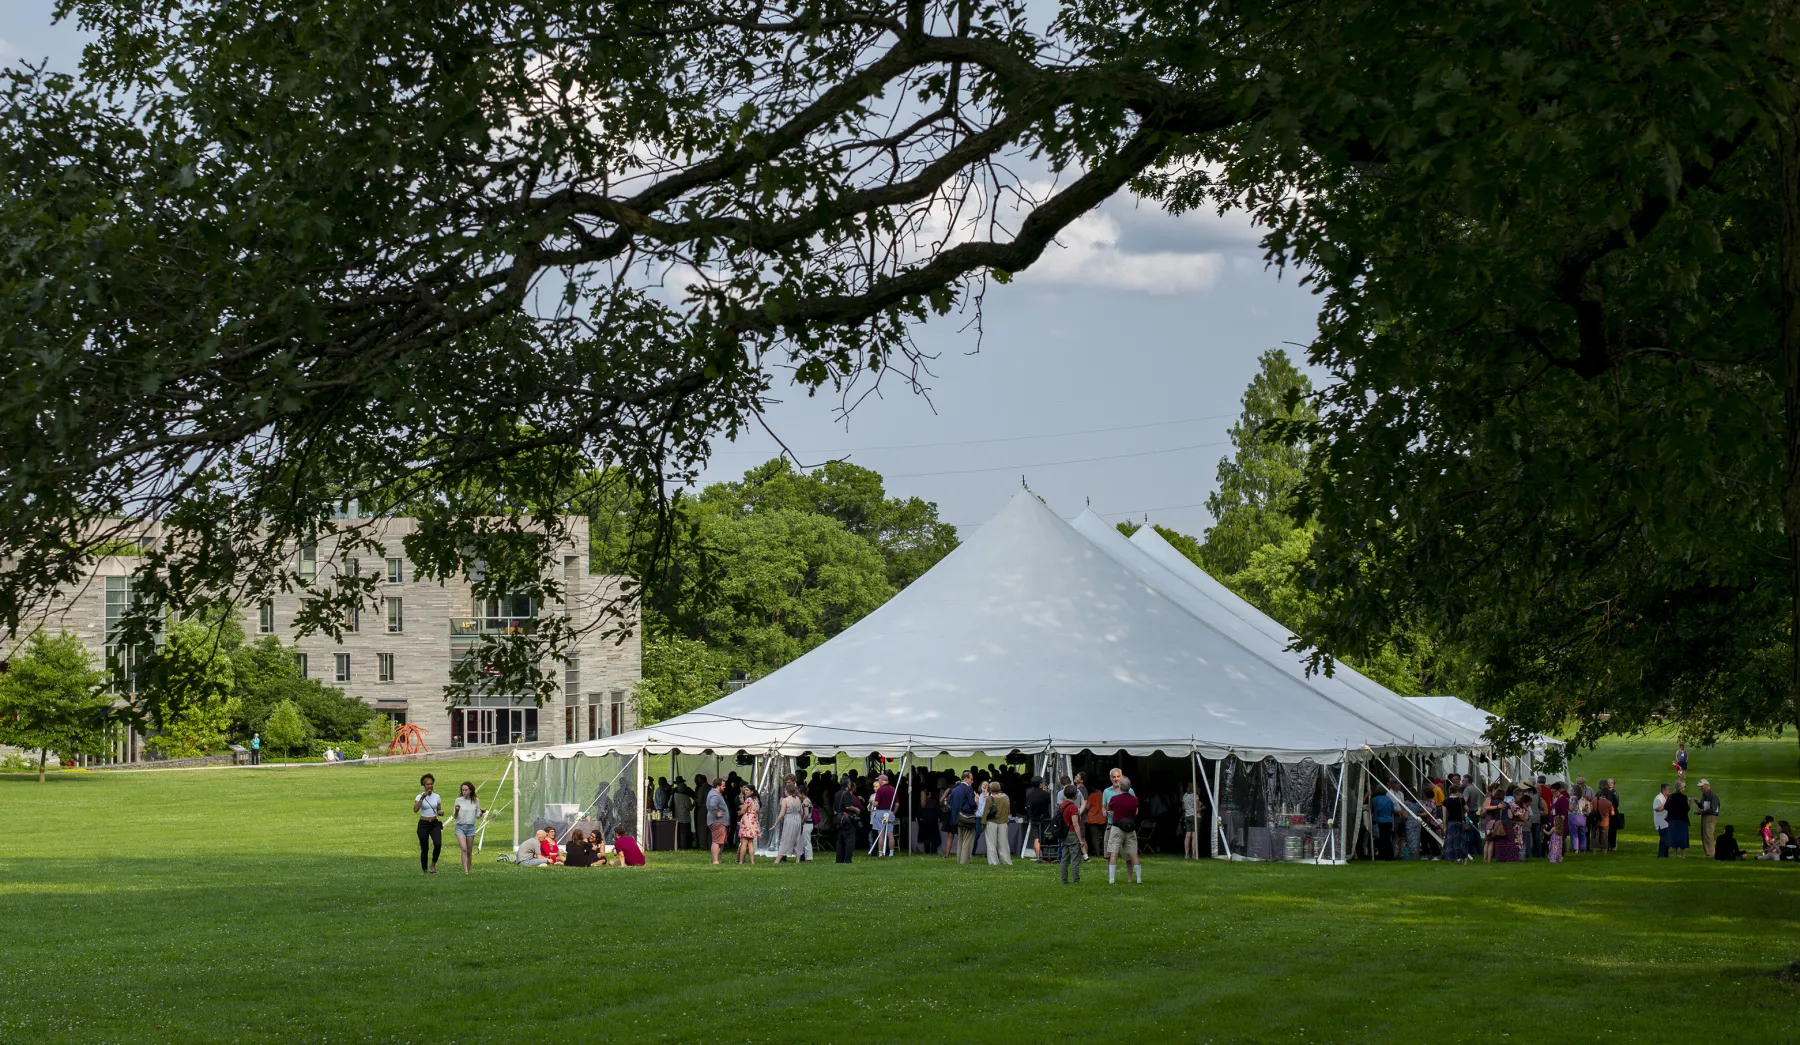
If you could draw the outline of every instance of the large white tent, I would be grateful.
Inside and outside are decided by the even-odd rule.
[[[1225,587],[1167,543],[1150,527],[1141,527],[1129,541],[1114,527],[1089,509],[1070,524],[1107,555],[1155,586],[1160,593],[1267,663],[1319,693],[1321,697],[1390,732],[1408,737],[1414,748],[1440,751],[1481,745],[1479,734],[1415,705],[1384,687],[1340,664],[1332,674],[1309,673],[1301,654],[1289,649],[1292,637],[1286,628]]]
[[[1439,695],[1408,698],[1415,705],[1478,734],[1485,734],[1498,719],[1492,714],[1456,696]],[[1551,752],[1564,753],[1564,742],[1548,735],[1536,734],[1531,740],[1529,753],[1501,761],[1499,767],[1504,775],[1515,780],[1524,779],[1546,762]]]
[[[1166,755],[1235,765],[1303,766],[1288,773],[1330,798],[1320,824],[1335,818],[1343,773],[1320,774],[1319,768],[1383,755],[1397,760],[1460,747],[1469,737],[1432,715],[1369,696],[1339,682],[1307,678],[1291,654],[1276,656],[1264,635],[1200,597],[1194,588],[1113,533],[1100,542],[1058,517],[1035,496],[1023,491],[957,549],[878,609],[810,653],[754,683],[698,710],[646,728],[590,742],[519,752],[515,783],[529,772],[534,801],[558,797],[571,807],[640,796],[646,756],[709,753],[753,762],[758,775],[799,755],[870,755],[915,758],[1023,752],[1045,759],[1085,752]],[[607,761],[597,772],[578,763]]]

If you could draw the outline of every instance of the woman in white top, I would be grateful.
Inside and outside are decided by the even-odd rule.
[[[470,874],[473,840],[482,815],[474,784],[465,780],[459,787],[459,795],[453,805],[454,832],[459,846],[461,866],[465,874]]]
[[[434,792],[435,780],[431,774],[425,774],[419,779],[423,790],[415,798],[413,809],[418,816],[417,833],[420,849],[421,871],[427,874],[437,874],[436,865],[441,852],[441,795]]]
[[[1198,840],[1200,836],[1198,825],[1198,799],[1191,780],[1183,784],[1182,805],[1183,818],[1182,829],[1184,837],[1184,857],[1190,859],[1199,859]]]

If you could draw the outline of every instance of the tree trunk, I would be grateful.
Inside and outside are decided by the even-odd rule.
[[[1777,127],[1778,185],[1781,242],[1780,261],[1780,307],[1779,348],[1784,369],[1784,401],[1785,423],[1783,513],[1790,555],[1790,672],[1788,685],[1791,715],[1800,741],[1800,125],[1800,106],[1794,92],[1799,85],[1790,79],[1783,84],[1782,115]]]
[[[40,748],[40,760],[38,770],[38,782],[41,783],[45,782],[45,765],[47,757],[47,749]]]

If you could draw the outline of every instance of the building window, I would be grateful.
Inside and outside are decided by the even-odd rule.
[[[350,660],[350,655],[346,653],[334,654],[335,666],[335,681],[342,683],[347,683],[351,681]]]
[[[589,696],[589,702],[587,708],[587,740],[600,739],[599,717],[599,706],[600,694],[592,692]]]
[[[395,634],[403,633],[403,610],[402,599],[398,597],[385,598],[387,632]]]
[[[317,575],[317,550],[316,543],[309,542],[299,545],[297,571],[299,581],[303,584],[311,584],[315,582]]]
[[[353,578],[360,576],[360,558],[352,557],[347,560],[347,575]]]
[[[360,605],[356,605],[351,608],[348,623],[348,631],[352,633],[360,633]]]
[[[394,654],[382,653],[377,655],[378,665],[378,682],[394,682]]]
[[[127,576],[108,576],[105,580],[105,662],[108,668],[121,678],[128,689],[136,690],[137,671],[146,650],[125,644],[123,619],[132,611],[139,608],[132,577]]]
[[[623,691],[612,691],[610,706],[610,735],[616,736],[623,731],[622,724],[625,695]]]
[[[274,623],[274,608],[272,600],[264,599],[259,606],[259,616],[258,629],[261,634],[270,634],[275,630]]]
[[[386,559],[387,583],[392,584],[403,584],[403,558],[390,557]]]
[[[565,705],[575,705],[579,701],[580,669],[580,659],[578,655],[571,655],[566,662],[564,683]]]
[[[309,677],[309,672],[308,655],[304,652],[299,652],[296,654],[298,670],[300,677],[305,678]]]

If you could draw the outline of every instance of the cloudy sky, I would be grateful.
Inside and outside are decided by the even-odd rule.
[[[1204,506],[1243,390],[1262,350],[1283,346],[1298,360],[1314,329],[1315,301],[1295,279],[1264,267],[1253,230],[1238,217],[1169,217],[1154,206],[1120,197],[1083,219],[1028,274],[989,293],[980,337],[953,316],[919,331],[920,347],[936,356],[928,396],[915,395],[895,381],[842,417],[840,397],[781,388],[766,420],[806,465],[841,456],[884,473],[890,492],[935,500],[943,518],[967,530],[994,514],[1024,479],[1061,514],[1074,515],[1087,503],[1108,518],[1143,517],[1196,534],[1209,523]],[[71,27],[50,25],[55,0],[1,0],[8,16],[0,25],[0,61],[49,58],[55,68],[74,70],[80,39]],[[778,451],[775,440],[760,432],[719,448],[706,480],[732,478]]]

